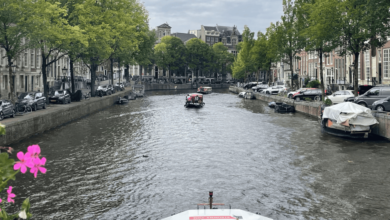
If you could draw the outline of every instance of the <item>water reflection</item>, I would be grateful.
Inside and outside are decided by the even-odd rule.
[[[18,150],[25,150],[27,146],[36,143],[41,146],[43,154],[47,159],[48,173],[35,179],[30,175],[20,175],[15,183],[16,204],[21,204],[24,195],[31,195],[32,212],[37,219],[158,219],[189,209],[195,209],[198,202],[206,202],[207,190],[214,190],[215,202],[223,202],[233,207],[260,213],[275,219],[387,219],[390,214],[389,189],[390,152],[386,141],[370,140],[361,141],[338,138],[321,132],[316,119],[300,114],[277,114],[264,103],[256,100],[243,100],[225,90],[221,90],[205,96],[206,107],[199,109],[184,109],[184,94],[192,91],[149,91],[145,98],[132,101],[128,105],[114,106],[91,116],[36,136],[12,146]]]

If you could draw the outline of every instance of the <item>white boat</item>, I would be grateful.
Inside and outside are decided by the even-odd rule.
[[[202,87],[202,86],[198,88],[197,92],[199,93],[206,94],[210,94],[212,91],[212,87]]]
[[[237,209],[200,209],[198,210],[190,210],[162,219],[163,220],[211,220],[209,219],[218,220],[227,220],[225,219],[235,220],[239,219],[240,220],[272,220],[272,219],[255,214],[243,210]]]
[[[240,92],[238,95],[239,97],[244,98],[246,93],[247,92]]]
[[[350,102],[345,102],[332,106],[326,107],[322,110],[321,119],[321,125],[325,132],[338,136],[354,138],[367,138],[372,129],[373,125],[379,124],[375,117],[372,114],[370,109],[354,103]]]
[[[198,210],[191,210],[185,211],[167,218],[163,218],[162,220],[211,220],[209,219],[218,220],[224,220],[228,219],[235,220],[273,220],[263,216],[238,209],[213,209],[213,205],[216,206],[224,206],[224,204],[218,203],[213,203],[213,193],[211,190],[209,193],[209,203],[198,204]],[[205,209],[206,205],[210,207],[210,209]],[[203,206],[205,208],[199,208],[199,206]]]

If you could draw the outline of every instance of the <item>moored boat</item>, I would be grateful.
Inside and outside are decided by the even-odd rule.
[[[206,104],[203,101],[203,94],[195,93],[191,93],[193,94],[187,94],[186,97],[186,101],[184,106],[187,107],[202,107]]]
[[[379,123],[372,114],[370,109],[354,103],[349,102],[346,102],[331,106],[322,107],[321,121],[321,125],[324,131],[330,134],[338,136],[354,138],[368,138],[369,133],[371,133],[372,127]]]
[[[199,93],[206,94],[210,94],[212,91],[212,87],[202,87],[202,86],[198,88],[197,92]]]

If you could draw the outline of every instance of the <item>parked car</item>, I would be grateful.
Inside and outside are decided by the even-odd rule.
[[[125,88],[123,83],[116,83],[115,86],[116,90],[118,90],[123,91]]]
[[[371,108],[373,107],[373,103],[379,100],[384,99],[390,96],[390,87],[386,86],[387,87],[375,87],[371,89],[362,95],[355,97],[354,102],[365,107]]]
[[[39,108],[41,108],[45,109],[46,107],[46,99],[41,92],[23,92],[25,93],[21,93],[18,97],[18,99],[15,104],[15,105],[18,111],[27,107],[27,106],[31,108],[34,112],[35,111]]]
[[[228,84],[234,84],[236,82],[233,80],[226,80],[225,83]]]
[[[326,98],[331,100],[333,104],[336,104],[344,102],[345,99],[352,97],[354,97],[353,91],[351,90],[340,90],[342,91],[338,91],[329,96],[326,97]]]
[[[253,87],[258,85],[258,82],[250,82],[246,84],[245,84],[243,88],[245,89],[249,89]]]
[[[6,117],[15,117],[15,111],[14,106],[10,101],[6,100],[0,100],[0,121],[4,119]]]
[[[287,89],[286,87],[281,85],[276,85],[278,86],[273,86],[268,88],[264,90],[263,91],[267,94],[278,94],[279,92],[286,91]]]
[[[311,100],[320,101],[322,100],[322,90],[320,89],[312,89],[314,90],[309,90],[301,92],[300,92],[293,97],[293,99],[297,101],[304,100],[307,98],[310,98]],[[332,94],[328,91],[327,90],[326,95],[330,95]]]
[[[97,94],[99,94],[101,96],[106,95],[110,95],[114,93],[112,85],[105,85],[101,86],[98,86],[97,90]]]
[[[268,86],[267,84],[259,84],[259,85],[252,87],[252,90],[257,92],[261,92],[269,87]]]
[[[49,98],[49,102],[52,103],[60,103],[64,104],[71,103],[71,101],[70,92],[67,90],[56,90]]]
[[[294,95],[299,93],[300,92],[309,90],[313,89],[317,89],[315,88],[301,88],[295,91],[290,91],[287,95],[288,98],[292,99]]]
[[[381,111],[390,111],[390,96],[385,98],[384,98],[374,102],[372,105],[372,109],[374,110]]]
[[[360,95],[364,94],[369,90],[375,87],[371,85],[359,85],[358,88],[358,95]],[[347,89],[347,90],[351,90],[354,91],[354,87],[353,86],[349,86]]]
[[[215,84],[221,84],[222,82],[222,80],[217,79],[216,81],[215,79]]]

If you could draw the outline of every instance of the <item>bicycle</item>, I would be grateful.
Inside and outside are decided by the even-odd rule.
[[[17,105],[15,109],[16,109],[16,113],[21,113],[25,114],[23,113],[28,113],[32,112],[32,107],[28,105],[22,105],[24,106]]]

